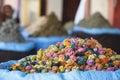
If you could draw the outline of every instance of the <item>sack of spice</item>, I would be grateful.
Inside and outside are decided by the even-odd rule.
[[[21,35],[19,31],[19,25],[14,21],[16,20],[10,19],[9,19],[4,22],[2,24],[0,28],[0,41],[7,42],[24,42],[25,41]]]
[[[92,38],[88,39],[89,38],[84,39],[80,38],[67,38],[62,42],[58,42],[54,45],[50,45],[47,49],[42,49],[38,50],[37,54],[30,56],[28,56],[21,60],[19,60],[17,64],[13,64],[10,69],[13,70],[19,70],[26,73],[47,73],[47,72],[62,73],[72,71],[87,71],[91,70],[98,71],[114,71],[119,69],[120,67],[120,55],[118,54],[110,48],[106,48],[102,47],[102,45],[96,40]]]
[[[63,36],[67,34],[66,30],[65,30],[63,26],[62,28],[62,24],[61,21],[58,20],[57,16],[53,13],[51,13],[51,14],[47,16],[47,22],[41,26],[43,27],[39,28],[41,29],[37,31],[34,33],[30,35],[34,37],[43,36]]]
[[[107,27],[111,27],[111,26],[107,20],[98,12],[94,13],[96,14],[91,15],[88,19],[89,20],[84,19],[80,21],[78,25],[84,27],[92,28],[95,27],[102,28]]]

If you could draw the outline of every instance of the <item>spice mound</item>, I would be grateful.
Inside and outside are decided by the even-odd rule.
[[[99,71],[114,71],[120,68],[120,55],[119,55],[111,49],[110,48],[106,48],[102,47],[102,45],[96,40],[92,38],[88,39],[76,38],[67,38],[62,42],[58,42],[54,45],[51,45],[46,49],[45,50],[41,49],[38,51],[36,55],[28,56],[21,60],[19,60],[17,64],[13,64],[11,67],[11,70],[19,70],[26,73],[43,73],[47,72],[62,73],[72,71],[86,71],[90,70]]]

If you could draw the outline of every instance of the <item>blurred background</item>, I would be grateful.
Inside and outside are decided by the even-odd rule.
[[[82,0],[0,0],[0,8],[3,9],[1,8],[5,5],[11,5],[14,11],[14,17],[19,18],[21,26],[27,26],[32,22],[34,21],[39,17],[43,15],[47,15],[51,13],[52,12],[53,12],[57,15],[58,19],[62,21],[64,23],[68,22],[66,21],[71,21],[72,19],[72,22],[75,18],[75,15],[77,11],[79,5]],[[100,12],[104,17],[104,18],[108,20],[112,26],[119,28],[120,28],[120,20],[119,16],[120,12],[120,1],[118,0],[97,0],[99,1],[93,0],[86,0],[87,2],[86,1],[86,6],[85,11],[86,9],[85,15],[86,17],[91,15],[95,13],[96,12]]]

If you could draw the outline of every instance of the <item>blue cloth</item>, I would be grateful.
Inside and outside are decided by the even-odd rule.
[[[10,65],[17,63],[17,60],[11,60],[9,61],[0,63],[0,69],[8,69],[12,66]]]
[[[19,30],[22,36],[25,40],[29,40],[29,38],[30,34],[24,31],[26,30],[23,28],[19,28]]]
[[[77,26],[75,26],[73,30],[70,30],[68,31],[70,35],[72,32],[81,31],[82,31],[89,34],[106,34],[104,33],[111,34],[115,34],[120,35],[120,29],[114,28],[88,28]]]
[[[20,30],[21,34],[24,38],[25,39],[28,41],[33,41],[35,43],[35,47],[36,51],[40,49],[40,48],[45,49],[49,47],[50,45],[55,44],[58,42],[62,42],[66,37],[67,39],[67,36],[54,36],[44,37],[46,36],[40,37],[34,37],[36,38],[30,37],[30,34],[26,32],[25,31],[25,30],[21,28]]]
[[[18,71],[11,71],[11,72],[7,70],[0,69],[0,74],[1,72],[0,76],[0,80],[120,80],[120,70],[114,71],[116,72],[102,71],[84,71],[86,72],[80,71],[73,71],[65,73],[58,74],[50,73],[42,73],[26,74],[25,73]]]
[[[120,80],[120,69],[116,71],[73,71],[65,73],[58,74],[52,73],[41,73],[27,74],[23,73],[25,72],[17,71],[11,71],[7,70],[11,65],[17,62],[18,61],[7,61],[9,62],[0,63],[0,80]]]
[[[22,43],[8,42],[0,42],[0,50],[13,51],[23,52],[27,52],[33,49],[35,46],[33,42],[26,42]]]

